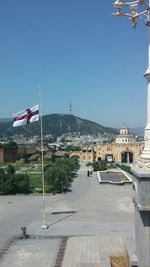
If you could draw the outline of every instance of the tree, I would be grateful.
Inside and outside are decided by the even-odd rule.
[[[0,194],[8,194],[25,193],[29,193],[30,189],[30,185],[29,176],[26,174],[15,174],[15,170],[13,166],[9,164],[5,173],[3,169],[0,169]]]
[[[68,174],[66,170],[60,166],[53,165],[46,169],[45,174],[45,180],[47,181],[48,187],[48,191],[51,192],[58,192],[58,193],[62,191],[62,185],[63,183],[63,187],[66,189],[70,186],[70,182]]]
[[[29,176],[26,174],[15,174],[14,178],[14,182],[15,188],[16,193],[29,193],[30,183]]]
[[[56,160],[56,164],[62,165],[66,167],[65,168],[69,170],[70,172],[74,172],[78,171],[78,170],[80,167],[79,161],[77,157],[73,157],[69,158],[65,158],[64,160],[60,161],[58,161],[58,164]]]
[[[68,189],[70,187],[73,180],[73,176],[75,172],[79,169],[80,165],[79,164],[79,160],[76,158],[66,158],[62,160],[58,159],[51,165],[46,166],[45,171],[45,179],[48,186],[48,191],[51,192],[61,192],[62,190],[62,186],[64,189]]]
[[[13,175],[8,175],[10,174],[5,173],[3,169],[0,169],[0,193],[3,194],[14,194],[15,192],[14,179]]]
[[[15,174],[15,169],[12,165],[8,165],[7,170],[7,175],[11,175],[10,176]]]

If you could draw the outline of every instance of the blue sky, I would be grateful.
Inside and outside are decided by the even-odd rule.
[[[136,30],[133,30],[131,25],[127,18],[111,16],[111,12],[114,12],[111,0],[104,1],[95,0],[0,0],[0,94],[1,98],[0,113],[0,118],[11,117],[13,113],[27,108],[34,105],[39,102],[38,90],[39,84],[42,89],[42,106],[43,114],[60,113],[69,113],[69,104],[71,99],[73,112],[76,116],[95,121],[105,126],[120,127],[125,123],[130,127],[145,126],[146,122],[146,107],[147,83],[143,75],[147,67],[147,29],[144,20],[139,20],[139,24]]]

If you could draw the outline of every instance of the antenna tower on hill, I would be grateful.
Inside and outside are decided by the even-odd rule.
[[[69,114],[72,115],[73,115],[72,104],[71,100],[70,99],[69,110]]]

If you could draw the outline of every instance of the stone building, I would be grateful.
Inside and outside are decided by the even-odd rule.
[[[17,158],[17,147],[1,147],[0,150],[0,163],[11,162],[16,162]]]
[[[98,145],[94,148],[96,152],[96,159],[94,160],[99,161],[104,160],[109,162],[128,163],[132,163],[136,161],[139,157],[144,147],[144,145],[139,143],[121,144],[117,144],[113,143],[115,144],[106,144]]]
[[[132,163],[136,161],[139,157],[144,147],[144,143],[136,143],[134,137],[130,134],[129,133],[129,129],[126,127],[120,129],[120,135],[117,136],[115,142],[110,144],[109,143],[93,145],[94,146],[88,146],[82,147],[80,152],[74,152],[69,156],[77,156],[80,160],[82,162],[86,162],[103,161],[121,163]]]
[[[127,144],[134,143],[135,141],[135,139],[132,134],[130,134],[128,127],[125,126],[120,129],[120,133],[116,138],[116,143]]]

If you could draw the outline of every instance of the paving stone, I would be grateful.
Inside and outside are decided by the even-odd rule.
[[[44,240],[28,239],[26,240],[18,240],[15,244],[11,246],[8,252],[2,259],[0,263],[0,267],[49,267],[54,266],[54,265],[59,248],[61,239],[50,239]]]
[[[123,236],[117,236],[106,235],[102,236],[93,236],[75,237],[69,238],[66,249],[63,263],[62,267],[80,267],[110,267],[110,257],[113,256],[127,255],[126,252],[126,247]]]

